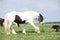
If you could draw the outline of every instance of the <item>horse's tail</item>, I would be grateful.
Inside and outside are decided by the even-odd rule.
[[[9,22],[7,14],[5,17],[4,24],[5,28],[5,32],[8,34],[10,34],[10,31]]]

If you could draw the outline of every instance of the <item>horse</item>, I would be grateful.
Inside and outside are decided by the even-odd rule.
[[[17,14],[15,17],[15,21],[13,22],[17,23],[18,28],[19,26],[19,24],[24,24],[25,23],[25,19],[24,21],[20,21],[19,22],[20,18]],[[40,14],[39,13],[40,17],[38,19],[39,23],[43,24],[43,19],[44,19],[42,15]],[[0,26],[3,26],[4,19],[0,18]]]
[[[2,18],[0,18],[0,26],[3,26],[4,19]]]
[[[36,26],[33,22],[34,18],[36,18],[39,22],[41,21],[37,19],[40,18],[40,13],[33,11],[29,11],[19,12],[13,11],[11,12],[10,12],[5,15],[5,20],[4,18],[5,21],[4,22],[5,30],[6,34],[10,34],[12,31],[12,34],[17,34],[13,28],[12,26],[13,22],[22,23],[28,23],[32,25],[33,28],[34,26],[35,32],[40,33],[39,27]],[[26,34],[26,28],[24,28],[23,31],[24,34]],[[19,19],[18,21],[16,20]],[[18,18],[17,19],[17,17],[18,17]]]

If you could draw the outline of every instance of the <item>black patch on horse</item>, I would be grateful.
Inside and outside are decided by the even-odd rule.
[[[19,27],[19,24],[23,24],[27,21],[23,20],[22,22],[22,19],[17,15],[16,14],[14,22],[16,22]]]

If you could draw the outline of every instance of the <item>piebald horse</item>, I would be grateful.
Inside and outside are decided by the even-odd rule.
[[[37,12],[33,11],[29,11],[19,12],[13,11],[8,13],[5,15],[5,22],[4,20],[5,30],[6,34],[10,34],[12,31],[12,34],[17,34],[13,28],[12,26],[13,22],[15,22],[19,23],[19,22],[22,23],[26,23],[24,22],[31,24],[32,26],[33,28],[34,26],[35,32],[40,33],[39,27],[36,26],[33,22],[33,21],[36,17],[37,21],[40,17],[40,14]],[[27,34],[26,33],[26,28],[24,28],[23,31],[23,33]],[[15,17],[19,16],[18,20],[19,18],[18,22],[16,20],[18,19]]]

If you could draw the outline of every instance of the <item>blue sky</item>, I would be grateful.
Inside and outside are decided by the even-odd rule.
[[[0,0],[0,18],[4,18],[4,17],[7,12],[14,11],[24,11],[31,10],[39,12],[44,16],[44,21],[47,22],[56,22],[56,21],[60,22],[60,0]]]

